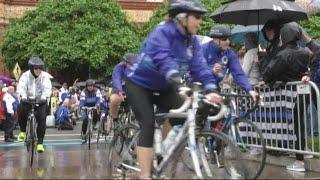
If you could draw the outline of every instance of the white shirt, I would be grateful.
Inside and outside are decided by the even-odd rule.
[[[14,114],[13,105],[14,101],[15,103],[15,99],[10,93],[6,92],[3,98],[3,102],[4,101],[6,105],[6,109],[7,113],[14,115],[12,114]]]

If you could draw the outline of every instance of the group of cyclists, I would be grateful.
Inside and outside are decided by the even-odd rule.
[[[201,82],[206,97],[211,103],[220,104],[222,100],[219,94],[219,83],[228,72],[231,73],[236,83],[255,100],[257,93],[254,91],[241,67],[237,56],[235,52],[229,48],[231,34],[230,29],[225,26],[216,26],[212,28],[210,35],[213,40],[202,46],[196,36],[198,30],[201,24],[201,16],[207,12],[205,8],[199,0],[173,0],[169,2],[168,13],[168,20],[156,26],[142,44],[139,54],[134,54],[128,53],[124,55],[123,60],[115,66],[112,76],[112,93],[108,99],[103,99],[100,90],[95,87],[95,82],[92,80],[86,80],[86,88],[81,92],[80,99],[80,108],[86,106],[96,106],[101,108],[101,102],[104,102],[106,110],[109,114],[107,122],[110,128],[113,121],[117,120],[120,103],[126,100],[130,104],[141,131],[136,149],[138,163],[141,169],[140,178],[144,179],[150,177],[153,157],[154,125],[154,104],[163,112],[178,108],[182,105],[183,100],[177,92],[180,87],[184,86],[183,82]],[[20,95],[22,101],[32,96],[44,100],[49,100],[52,88],[50,78],[44,70],[44,63],[39,57],[32,57],[28,62],[29,70],[22,74],[18,84],[17,91]],[[38,139],[37,152],[44,152],[43,142],[46,128],[45,118],[47,103],[37,107],[37,117],[38,125],[37,129]],[[19,121],[20,126],[19,141],[24,141],[26,134],[26,128],[27,114],[30,109],[27,104],[21,103],[21,117]],[[88,122],[86,111],[82,111],[82,139],[85,144],[87,140],[86,134]],[[171,119],[166,123],[167,131],[173,126],[185,122],[181,119]]]

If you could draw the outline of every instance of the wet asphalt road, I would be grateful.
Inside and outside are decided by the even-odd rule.
[[[0,134],[0,178],[5,179],[35,179],[39,178],[52,179],[104,179],[108,178],[107,165],[107,155],[108,143],[104,141],[101,144],[97,145],[95,140],[91,141],[93,142],[91,150],[89,150],[87,145],[82,145],[80,139],[79,129],[72,131],[58,131],[54,129],[48,129],[44,144],[45,144],[46,151],[41,154],[36,154],[34,164],[32,168],[29,165],[29,161],[27,151],[23,144],[24,143],[3,143],[3,133]],[[320,173],[312,172],[299,173],[285,170],[285,168],[283,167],[267,165],[260,178],[265,179],[316,179],[320,179]]]

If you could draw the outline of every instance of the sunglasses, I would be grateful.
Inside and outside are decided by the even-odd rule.
[[[224,37],[219,39],[222,41],[226,41],[230,38],[226,37]]]
[[[191,13],[189,14],[193,16],[197,19],[201,19],[202,17],[202,15],[200,14],[195,13]]]
[[[40,69],[41,71],[41,67],[34,67],[34,70],[39,70]]]

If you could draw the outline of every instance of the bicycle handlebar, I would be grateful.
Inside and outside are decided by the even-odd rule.
[[[86,110],[98,110],[98,107],[94,106],[90,107],[85,106],[81,107],[81,109]]]
[[[176,109],[172,109],[168,112],[170,113],[174,113],[176,114],[184,112],[192,105],[192,98],[190,96],[190,92],[192,92],[192,89],[188,87],[183,87],[179,88],[179,94],[184,100],[184,102],[180,108]]]
[[[32,105],[38,104],[41,105],[46,103],[47,101],[48,100],[38,99],[28,98],[30,99],[21,99],[21,103],[24,103]]]
[[[220,110],[217,115],[211,116],[207,117],[208,121],[215,121],[219,120],[223,118],[227,115],[228,111],[228,109],[227,105],[223,105],[217,105],[220,106]],[[223,97],[224,101],[224,102],[228,103],[229,98],[234,97],[249,97],[251,99],[253,98],[250,95],[246,94],[235,94],[237,93],[229,94],[221,93],[220,95]],[[254,106],[250,109],[248,109],[244,116],[245,117],[247,116],[256,109],[259,105],[261,97],[258,94],[257,96],[257,100],[255,101]],[[204,99],[203,101],[207,104],[209,104],[215,106],[215,104],[213,104]]]

